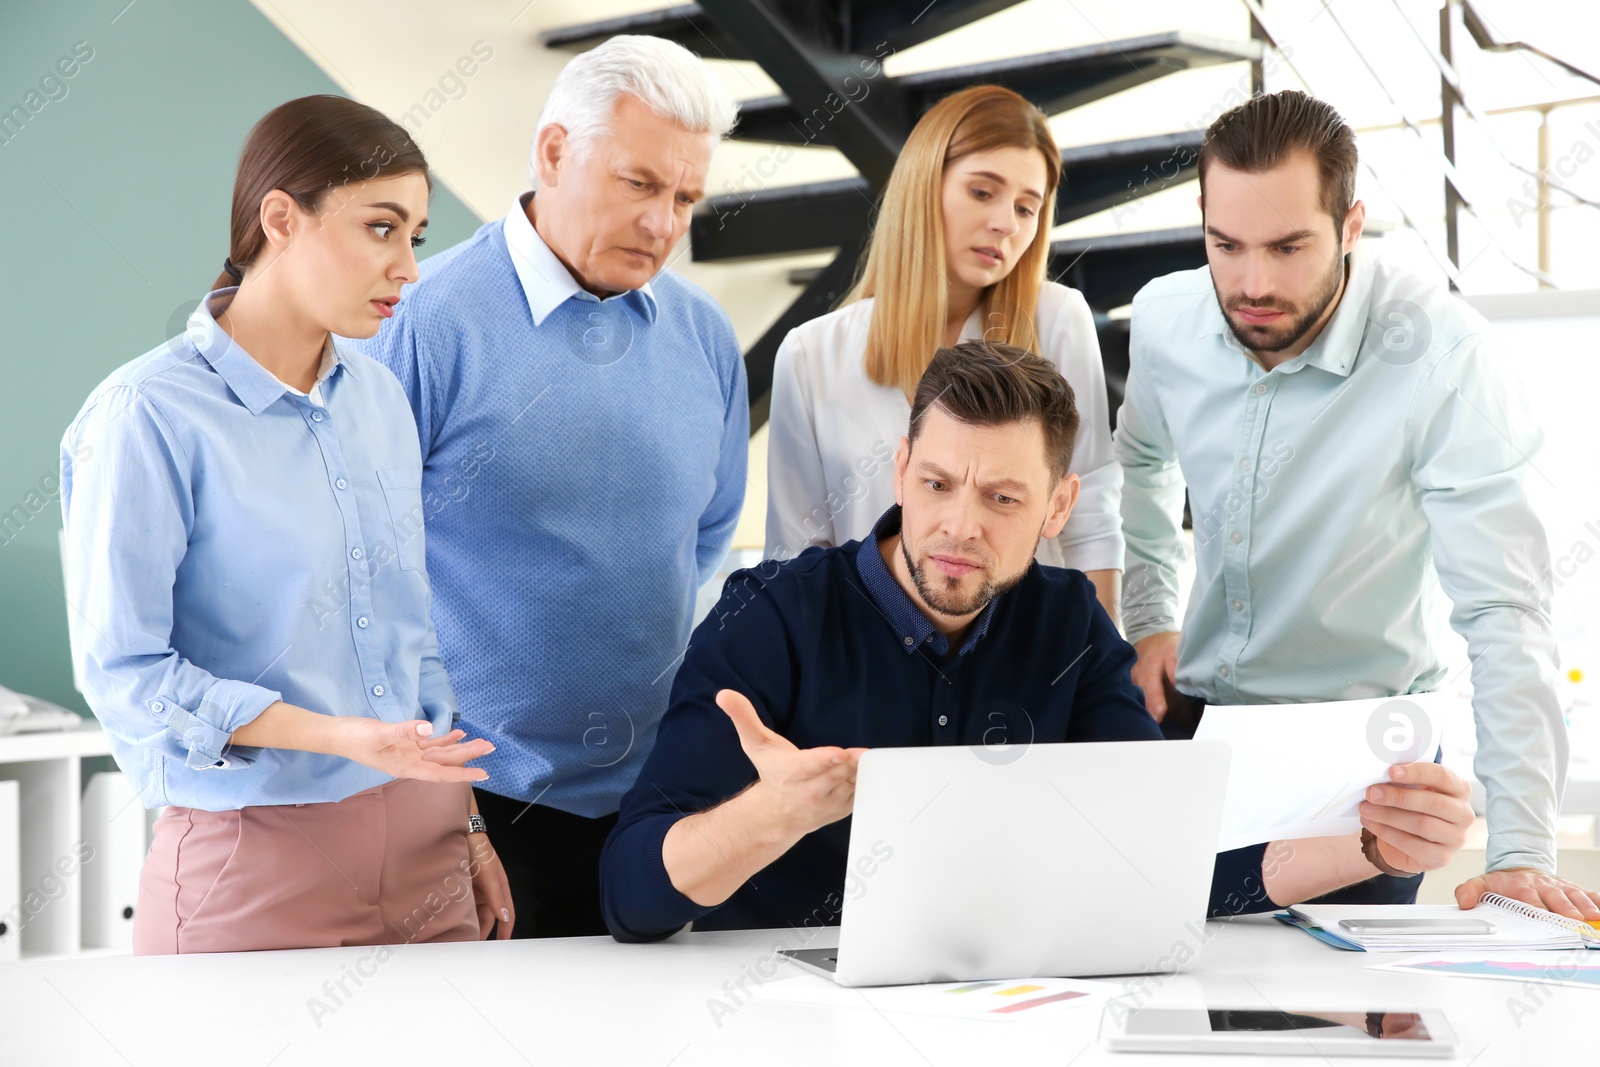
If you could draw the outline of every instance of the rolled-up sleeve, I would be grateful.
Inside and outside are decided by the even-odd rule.
[[[1151,314],[1136,297],[1131,325],[1129,378],[1115,433],[1115,452],[1124,476],[1121,497],[1122,527],[1127,546],[1123,593],[1123,619],[1128,641],[1135,642],[1156,633],[1179,630],[1179,581],[1177,564],[1185,554],[1181,525],[1185,487],[1170,434],[1162,412],[1153,354],[1147,348],[1146,331],[1150,329]]]
[[[1125,546],[1120,511],[1123,476],[1113,444],[1103,362],[1092,312],[1080,293],[1070,289],[1048,339],[1041,345],[1073,390],[1080,418],[1070,470],[1080,476],[1080,494],[1068,522],[1056,539],[1065,566],[1084,571],[1119,570],[1124,567]]]
[[[1482,339],[1469,338],[1440,360],[1420,384],[1409,431],[1412,476],[1420,494],[1440,584],[1452,602],[1451,625],[1467,642],[1479,745],[1473,769],[1486,788],[1487,868],[1530,867],[1555,871],[1555,823],[1568,762],[1568,737],[1555,686],[1558,653],[1551,619],[1552,569],[1546,530],[1529,501],[1525,483],[1534,467],[1543,437],[1524,405],[1520,385]]]
[[[261,750],[228,744],[231,735],[281,698],[280,692],[242,681],[217,677],[180,656],[171,645],[174,585],[193,524],[190,462],[170,422],[136,386],[107,389],[69,429],[62,443],[62,500],[70,632],[85,698],[107,731],[127,743],[153,747],[197,770],[248,766]]]

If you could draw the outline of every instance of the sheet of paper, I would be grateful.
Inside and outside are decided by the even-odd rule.
[[[993,1021],[1040,1017],[1102,1001],[1123,991],[1117,984],[1083,979],[1041,978],[858,988],[845,987],[822,977],[789,965],[783,979],[762,984],[757,995],[763,1001],[855,1008],[880,1012],[948,1016]]]
[[[1368,786],[1389,780],[1388,767],[1395,763],[1432,761],[1439,742],[1444,710],[1459,698],[1446,694],[1421,694],[1398,697],[1301,704],[1206,706],[1195,739],[1225,740],[1233,747],[1218,850],[1223,851],[1269,841],[1359,833],[1358,806]]]
[[[1420,955],[1401,960],[1372,965],[1370,969],[1510,980],[1521,983],[1552,984],[1600,989],[1600,954],[1587,949],[1577,949],[1557,952],[1501,953],[1494,954],[1458,952]]]

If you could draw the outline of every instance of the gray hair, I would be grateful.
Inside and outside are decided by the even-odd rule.
[[[701,59],[678,44],[659,38],[641,35],[619,35],[571,60],[557,77],[538,120],[529,157],[530,187],[538,189],[537,137],[544,127],[553,123],[564,128],[573,153],[580,152],[597,137],[609,132],[608,122],[620,96],[633,96],[658,115],[692,132],[705,132],[714,142],[726,136],[737,120],[738,105]]]

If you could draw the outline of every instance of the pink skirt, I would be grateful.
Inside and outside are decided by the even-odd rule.
[[[469,785],[399,779],[331,803],[259,806],[219,813],[171,805],[155,822],[153,843],[141,873],[133,930],[135,955],[373,945],[476,940],[478,935],[467,833],[471,794]]]

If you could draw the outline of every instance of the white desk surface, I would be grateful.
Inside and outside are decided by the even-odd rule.
[[[361,961],[371,973],[373,949],[360,948],[158,957],[109,957],[0,964],[0,1060],[7,1064],[247,1065],[251,1067],[334,1064],[623,1065],[630,1067],[791,1064],[956,1065],[1224,1064],[1225,1058],[1109,1054],[1095,1043],[1103,1002],[1035,1009],[1032,1016],[985,1021],[778,1002],[758,995],[718,1021],[707,1005],[782,940],[796,945],[794,931],[685,934],[655,945],[625,945],[601,938],[401,946],[330,1013],[315,1022],[307,1003]],[[1443,1008],[1461,1041],[1460,1065],[1595,1063],[1600,991],[1547,985],[1531,993],[1517,982],[1368,971],[1373,955],[1336,950],[1262,916],[1208,924],[1215,932],[1189,970],[1152,987],[1150,1003],[1192,1006],[1207,998],[1246,1007]],[[835,943],[837,929],[816,932],[811,947]],[[784,963],[778,979],[813,980]],[[1512,997],[1533,1010],[1519,1019],[1510,1011]],[[1253,1059],[1256,1064],[1320,1062],[1313,1059]]]

